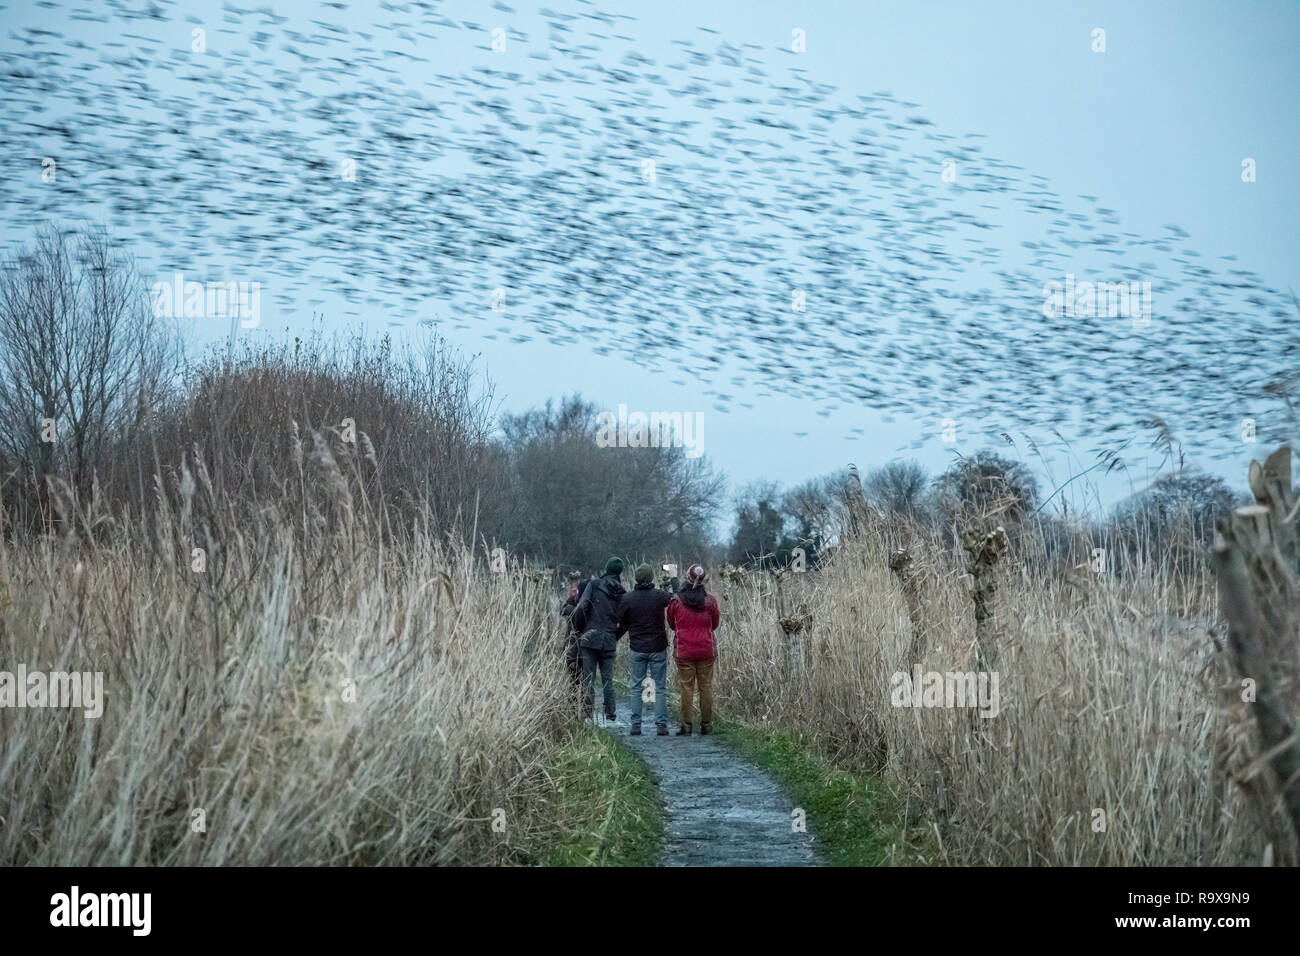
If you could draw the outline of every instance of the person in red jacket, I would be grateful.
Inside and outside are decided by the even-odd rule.
[[[674,654],[681,697],[681,718],[678,735],[691,735],[695,686],[699,687],[700,734],[709,734],[712,729],[713,696],[712,683],[716,651],[714,632],[720,621],[718,604],[714,596],[708,594],[702,586],[708,575],[700,564],[693,564],[687,571],[686,586],[673,597],[667,608],[667,622],[674,633]]]

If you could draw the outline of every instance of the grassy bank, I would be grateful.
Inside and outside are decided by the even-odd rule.
[[[931,861],[928,855],[930,840],[922,820],[908,819],[906,807],[881,778],[837,769],[813,748],[811,741],[791,730],[759,727],[722,720],[717,727],[718,734],[746,758],[775,779],[800,809],[806,810],[808,827],[817,839],[818,851],[827,864],[840,866],[923,865]]]
[[[657,860],[663,836],[663,812],[651,774],[643,762],[616,739],[588,724],[579,727],[546,771],[552,787],[550,807],[542,815],[551,825],[536,834],[530,847],[524,849],[524,861],[545,866],[650,866]]]

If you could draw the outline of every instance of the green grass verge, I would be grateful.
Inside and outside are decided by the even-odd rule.
[[[526,854],[532,863],[544,866],[650,866],[657,861],[664,833],[664,813],[650,771],[637,756],[611,736],[590,725],[581,725],[547,771],[554,786],[550,796],[554,803],[548,816],[554,821],[544,836],[544,846],[533,848]]]
[[[927,862],[928,839],[923,828],[907,828],[903,807],[881,779],[835,768],[794,731],[719,721],[715,731],[748,760],[773,777],[798,806],[806,811],[808,828],[817,838],[817,847],[825,863],[836,866],[908,865]]]

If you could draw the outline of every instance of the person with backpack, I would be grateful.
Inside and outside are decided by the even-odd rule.
[[[677,680],[681,696],[679,736],[691,734],[695,687],[699,689],[700,734],[712,733],[713,703],[712,683],[716,656],[715,632],[720,620],[719,608],[715,597],[706,592],[703,585],[708,575],[700,564],[692,564],[687,572],[686,585],[669,602],[666,616],[668,625],[674,631],[674,659],[677,670]]]
[[[618,622],[618,608],[625,591],[620,580],[625,565],[621,558],[611,557],[607,563],[604,575],[588,583],[570,616],[579,635],[578,644],[580,653],[583,696],[583,715],[590,721],[594,715],[594,676],[598,667],[601,675],[605,720],[616,725],[617,721],[613,674],[618,639],[627,629]]]
[[[654,586],[654,569],[648,564],[642,564],[635,570],[635,588],[623,595],[618,608],[618,624],[629,635],[629,678],[631,713],[630,735],[636,736],[642,733],[642,705],[652,688],[657,736],[668,736],[666,671],[668,642],[665,624],[665,612],[673,596],[671,592]],[[652,684],[646,686],[647,671]]]

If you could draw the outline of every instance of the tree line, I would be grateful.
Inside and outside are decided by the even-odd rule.
[[[320,467],[321,482],[352,481],[403,521],[433,521],[441,531],[469,536],[488,553],[499,548],[522,563],[590,573],[613,551],[637,562],[701,558],[751,567],[785,567],[798,551],[813,567],[854,521],[871,516],[951,544],[963,526],[981,522],[1032,528],[1049,543],[1073,526],[1062,497],[1044,496],[1029,466],[990,449],[957,460],[935,476],[913,461],[893,461],[859,474],[855,466],[784,489],[767,481],[729,492],[726,479],[703,458],[687,458],[682,447],[607,448],[596,442],[598,406],[577,394],[519,413],[502,413],[485,373],[432,332],[399,345],[390,338],[330,337],[318,328],[306,336],[187,355],[181,330],[152,311],[144,282],[129,251],[99,230],[44,227],[32,243],[7,257],[0,272],[0,483],[6,534],[48,532],[89,511],[147,523],[158,501],[198,475],[214,499],[247,508],[308,493],[310,462]],[[1092,530],[1137,551],[1156,547],[1205,545],[1216,520],[1237,498],[1220,478],[1181,467],[1162,476]]]

